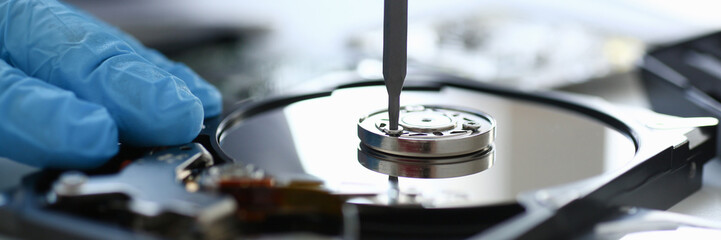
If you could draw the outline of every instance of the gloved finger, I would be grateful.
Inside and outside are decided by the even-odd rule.
[[[183,81],[140,56],[131,46],[122,39],[96,24],[88,21],[74,11],[55,1],[29,1],[6,1],[0,4],[0,12],[4,13],[0,18],[0,58],[29,75],[75,93],[78,98],[104,106],[115,121],[119,131],[119,137],[122,142],[138,146],[173,145],[189,142],[199,133],[204,115],[202,104],[190,91]]]
[[[200,99],[203,104],[205,117],[210,117],[219,115],[222,110],[222,105],[221,94],[215,87],[204,80],[192,70],[183,64],[170,60],[161,53],[156,50],[146,47],[136,39],[117,28],[104,22],[81,10],[66,4],[67,7],[72,9],[85,18],[121,38],[131,46],[138,54],[165,70],[183,80],[194,95]]]
[[[90,168],[99,166],[118,152],[118,138],[116,125],[106,110],[101,106],[78,99],[70,92],[36,79],[29,77],[22,72],[9,66],[6,62],[0,60],[0,156],[38,167],[73,168]]]

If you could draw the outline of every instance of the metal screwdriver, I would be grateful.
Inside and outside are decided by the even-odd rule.
[[[384,0],[384,7],[383,38],[383,75],[388,94],[389,105],[388,109],[389,119],[389,128],[392,132],[399,129],[398,124],[399,120],[400,102],[400,96],[406,74],[407,56],[407,26],[408,0]]]

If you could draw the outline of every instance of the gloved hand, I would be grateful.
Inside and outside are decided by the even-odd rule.
[[[100,165],[116,154],[119,148],[118,142],[135,146],[177,145],[191,141],[200,131],[204,117],[218,115],[221,110],[220,94],[217,90],[184,65],[172,62],[156,51],[146,48],[134,39],[80,11],[52,0],[0,0],[0,92],[0,156],[38,167],[73,168],[92,168]]]

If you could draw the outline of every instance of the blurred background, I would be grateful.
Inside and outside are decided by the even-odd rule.
[[[531,90],[559,88],[629,72],[647,48],[721,29],[721,15],[717,13],[721,2],[696,0],[683,1],[630,0],[582,1],[560,0],[520,0],[498,1],[476,0],[409,0],[409,59],[418,66],[462,75],[478,80]],[[314,86],[313,81],[331,81],[328,76],[353,71],[363,77],[374,78],[380,76],[383,0],[313,0],[301,1],[285,0],[263,1],[233,0],[153,0],[116,1],[112,0],[67,0],[69,2],[130,33],[149,46],[160,50],[173,59],[184,62],[221,89],[227,102],[284,92],[296,88]]]

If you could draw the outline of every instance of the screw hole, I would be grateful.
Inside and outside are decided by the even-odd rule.
[[[449,132],[452,134],[466,133],[468,131],[451,131],[453,132]]]
[[[431,122],[432,120],[433,119],[425,118],[420,121],[425,122]]]
[[[386,126],[386,124],[385,123],[381,123],[378,125],[382,128]]]
[[[441,132],[433,132],[434,135],[439,136],[443,136],[443,133]]]
[[[425,136],[428,134],[422,133],[418,133],[414,134],[410,134],[409,136]]]

